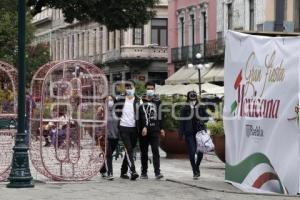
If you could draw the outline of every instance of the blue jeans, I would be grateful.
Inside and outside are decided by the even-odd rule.
[[[197,148],[196,139],[195,135],[191,135],[185,135],[185,140],[187,147],[189,155],[189,157],[192,168],[194,174],[200,173],[200,164],[202,160],[203,156],[203,153],[199,152],[198,153],[196,152]],[[197,155],[197,159],[195,161],[195,155]]]

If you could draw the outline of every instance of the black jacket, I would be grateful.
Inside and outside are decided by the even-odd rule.
[[[206,110],[206,106],[204,105],[198,104],[194,107],[196,108],[192,108],[190,105],[186,105],[181,109],[181,113],[180,117],[182,118],[190,116],[192,116],[188,119],[181,119],[180,122],[180,135],[186,135],[184,136],[190,135],[194,135],[199,131],[207,129],[205,123],[208,121],[209,117],[209,116]],[[196,113],[196,112],[198,112],[197,116]]]
[[[143,99],[143,103],[140,107],[139,109],[140,117],[140,127],[141,129],[145,127],[147,127],[147,130],[150,132],[159,132],[162,128],[163,130],[163,124],[162,115],[160,112],[160,107],[161,103],[160,99],[156,98],[154,98],[151,100]]]
[[[126,96],[121,96],[121,97],[117,99],[115,105],[114,103],[114,107],[116,115],[120,120],[121,118],[123,113],[124,103],[125,105]],[[138,114],[139,108],[142,103],[141,97],[140,99],[138,96],[135,96],[134,105],[134,112],[136,119],[136,129],[137,127],[139,131],[139,124],[138,120],[139,118]]]

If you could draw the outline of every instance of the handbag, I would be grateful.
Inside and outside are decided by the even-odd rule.
[[[207,153],[214,150],[214,145],[210,136],[211,135],[209,135],[207,130],[200,130],[202,131],[198,131],[196,135],[197,151],[198,152]]]

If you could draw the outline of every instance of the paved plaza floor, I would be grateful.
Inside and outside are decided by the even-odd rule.
[[[213,200],[226,199],[230,200],[251,199],[265,200],[272,199],[276,200],[291,199],[299,198],[293,197],[271,195],[263,195],[247,194],[224,182],[224,164],[220,162],[215,155],[206,155],[201,166],[201,177],[197,180],[193,180],[190,164],[187,159],[168,159],[162,154],[161,164],[161,168],[165,178],[161,180],[154,180],[153,166],[149,165],[149,180],[143,180],[139,179],[135,181],[124,180],[119,178],[120,173],[121,159],[114,161],[115,181],[109,181],[102,178],[100,174],[89,181],[81,182],[53,182],[42,176],[32,169],[32,175],[36,181],[35,188],[29,189],[10,189],[6,188],[6,183],[0,183],[1,200],[42,200],[46,199],[67,200],[77,200],[81,199],[88,200],[104,199],[111,200],[117,200],[121,199],[128,200],[151,200],[155,199],[162,200],[188,199]],[[140,162],[138,158],[136,164],[138,169],[140,169]]]

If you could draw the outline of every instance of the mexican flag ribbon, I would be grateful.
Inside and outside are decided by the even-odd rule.
[[[234,101],[231,106],[231,113],[234,113],[235,109],[236,110],[238,103],[237,105],[237,101]]]
[[[242,80],[242,69],[236,79],[234,86],[235,90],[239,88],[237,87],[239,87]]]

